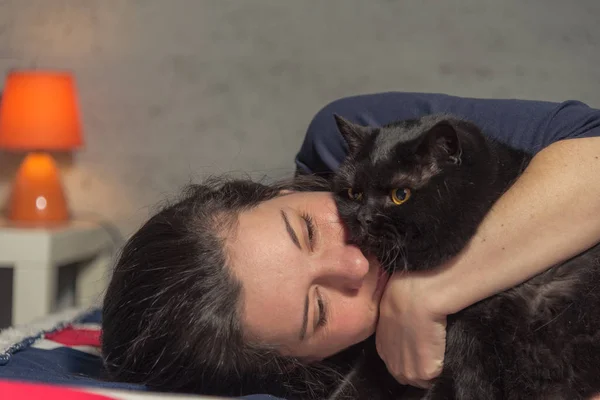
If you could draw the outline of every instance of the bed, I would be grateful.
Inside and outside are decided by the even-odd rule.
[[[31,399],[36,398],[53,399],[94,400],[108,399],[131,400],[178,399],[203,400],[214,399],[214,397],[179,395],[170,395],[155,393],[141,385],[129,384],[110,381],[105,376],[100,356],[101,313],[99,308],[89,309],[70,309],[51,315],[24,326],[8,328],[0,332],[0,399]],[[262,394],[241,397],[245,399],[260,400],[278,400],[274,396]]]

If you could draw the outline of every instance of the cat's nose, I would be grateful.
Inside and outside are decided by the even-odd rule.
[[[357,218],[361,225],[365,226],[363,227],[368,227],[373,221],[373,219],[372,214],[364,209],[361,209],[358,213],[358,214]]]

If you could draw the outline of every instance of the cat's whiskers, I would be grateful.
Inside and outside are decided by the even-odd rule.
[[[406,257],[404,251],[404,247],[400,245],[396,242],[392,241],[392,246],[383,246],[382,256],[380,261],[384,269],[388,270],[392,270],[397,268],[396,263],[399,257],[400,257],[404,260],[406,265]]]

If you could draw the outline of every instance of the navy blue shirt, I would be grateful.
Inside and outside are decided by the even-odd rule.
[[[298,173],[312,173],[324,175],[335,171],[347,153],[347,147],[335,124],[333,114],[336,113],[352,121],[363,125],[380,126],[398,120],[417,118],[428,114],[441,113],[449,113],[476,123],[486,134],[514,147],[522,149],[534,154],[553,143],[564,139],[600,136],[600,110],[594,109],[579,101],[568,101],[561,103],[525,100],[465,98],[441,94],[387,92],[349,97],[334,101],[319,111],[310,123],[303,143],[295,161]]]

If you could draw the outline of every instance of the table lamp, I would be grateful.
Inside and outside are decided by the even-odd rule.
[[[66,151],[76,149],[83,144],[74,78],[68,72],[36,70],[16,70],[8,73],[0,104],[0,148],[9,151],[24,151],[28,153],[19,168],[11,189],[7,211],[7,218],[13,222],[41,224],[61,223],[70,220],[70,214],[56,163],[48,151]]]

